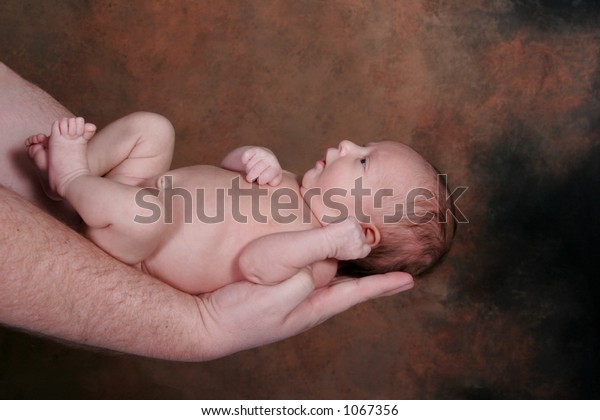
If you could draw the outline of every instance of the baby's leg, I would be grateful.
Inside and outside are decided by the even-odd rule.
[[[48,174],[50,187],[55,193],[69,201],[88,225],[90,238],[109,253],[127,263],[136,263],[147,257],[156,248],[165,224],[160,223],[148,224],[134,222],[135,216],[149,216],[136,203],[136,196],[140,189],[134,186],[124,184],[108,178],[103,178],[92,173],[88,164],[87,140],[83,137],[84,127],[78,119],[72,118],[53,123],[51,135],[48,141]],[[158,198],[151,196],[143,198],[147,203],[153,200],[152,204],[161,208]]]
[[[174,130],[172,124],[165,118],[157,114],[145,112],[136,112],[111,123],[95,135],[96,128],[93,124],[85,123],[83,118],[77,118],[77,123],[84,125],[83,139],[90,140],[87,146],[87,157],[89,173],[93,175],[103,176],[128,185],[138,185],[148,179],[153,178],[167,171],[170,167],[174,146]],[[38,168],[43,187],[49,197],[55,199],[61,198],[53,192],[54,188],[48,185],[48,138],[45,134],[38,134],[28,138],[25,143],[30,157]]]
[[[90,172],[95,175],[103,176],[128,185],[138,185],[147,180],[163,173],[170,168],[174,146],[174,130],[172,124],[165,118],[157,114],[145,112],[136,112],[120,119],[108,125],[92,138],[88,145],[88,160]]]

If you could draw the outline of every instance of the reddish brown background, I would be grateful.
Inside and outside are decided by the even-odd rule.
[[[299,173],[313,164],[323,151],[345,137],[360,142],[386,137],[406,141],[447,172],[452,185],[470,187],[457,203],[471,223],[461,227],[453,250],[445,264],[406,294],[363,304],[296,338],[208,363],[183,364],[79,349],[5,329],[0,329],[0,396],[14,398],[596,398],[600,397],[598,278],[593,262],[598,257],[600,70],[600,15],[597,1],[492,0],[320,1],[80,1],[3,0],[0,6],[0,60],[54,96],[74,112],[101,125],[134,110],[156,111],[171,119],[177,130],[175,166],[217,162],[230,149],[241,144],[261,144],[273,148],[286,168]]]

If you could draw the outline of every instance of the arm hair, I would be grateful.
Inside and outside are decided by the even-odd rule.
[[[110,257],[84,238],[10,191],[0,187],[0,323],[83,344],[152,357],[180,360],[204,360],[202,337],[208,338],[204,332],[196,297],[180,292],[161,282]]]

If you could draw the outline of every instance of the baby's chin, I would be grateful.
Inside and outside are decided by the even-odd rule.
[[[314,187],[314,181],[313,176],[310,172],[312,170],[308,170],[303,176],[299,185],[299,191],[302,198],[304,198],[305,195],[307,191]]]
[[[324,166],[323,161],[317,161],[314,167],[307,170],[302,177],[301,186],[305,188],[305,189],[309,189],[316,182],[323,170]]]
[[[303,188],[305,190],[309,188],[308,186],[310,183],[311,172],[315,171],[313,170],[315,169],[309,169],[309,170],[305,172],[301,179],[300,186],[302,192]]]
[[[308,189],[309,188],[305,187],[305,186],[304,182],[301,182],[299,186],[299,188],[300,196],[304,198],[304,196],[306,192]]]

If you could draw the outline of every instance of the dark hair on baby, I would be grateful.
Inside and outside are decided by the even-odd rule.
[[[366,258],[348,261],[339,261],[338,276],[346,276],[359,277],[396,271],[407,272],[414,276],[422,275],[440,263],[449,250],[456,232],[457,226],[454,216],[456,209],[446,181],[446,176],[441,174],[435,167],[429,165],[430,169],[428,179],[422,179],[421,185],[426,186],[427,194],[415,197],[414,205],[407,205],[405,197],[397,196],[391,197],[380,215],[378,225],[381,235],[381,240],[378,246],[374,248]],[[393,222],[381,223],[384,214],[390,215],[389,209],[395,209],[397,204],[402,204],[405,211],[401,218]],[[406,210],[411,211],[408,215]]]

